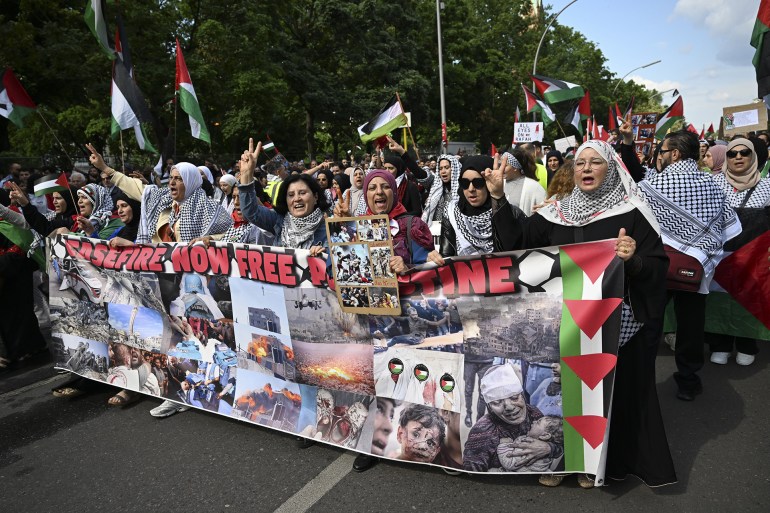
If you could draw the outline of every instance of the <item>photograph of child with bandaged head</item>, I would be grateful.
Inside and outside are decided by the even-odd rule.
[[[491,365],[480,379],[480,393],[488,410],[471,428],[464,445],[463,465],[466,470],[480,472],[553,472],[564,468],[564,446],[561,417],[544,415],[538,408],[528,403],[519,367],[514,366],[510,361],[499,365]]]
[[[452,468],[462,468],[462,461],[460,438],[460,414],[424,405],[377,397],[378,404],[374,438],[372,444],[372,453],[401,460],[439,465]],[[382,438],[387,432],[387,445],[381,450]]]

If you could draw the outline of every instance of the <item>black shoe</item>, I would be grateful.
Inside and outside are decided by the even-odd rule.
[[[357,472],[363,472],[371,468],[377,464],[379,460],[378,458],[370,455],[360,454],[355,458],[352,469]]]
[[[314,445],[315,441],[311,439],[303,437],[297,437],[297,444],[298,448],[302,449],[310,447]]]
[[[465,418],[465,425],[470,428],[472,425],[472,417],[470,413],[468,413]]]
[[[691,402],[689,401],[694,401],[695,397],[701,393],[702,393],[703,389],[701,384],[698,384],[697,386],[691,389],[684,389],[680,388],[675,396],[680,400],[685,401]]]

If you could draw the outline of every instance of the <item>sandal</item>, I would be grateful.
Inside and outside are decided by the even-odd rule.
[[[65,385],[61,387],[53,389],[51,394],[55,397],[74,398],[78,396],[82,395],[86,392],[81,389]]]
[[[123,408],[137,401],[141,398],[141,394],[127,390],[123,390],[108,399],[107,404],[110,406]]]
[[[590,489],[595,487],[594,479],[587,474],[581,474],[583,473],[577,475],[578,484],[581,488],[586,489]]]
[[[551,487],[555,487],[559,486],[562,482],[566,474],[544,474],[539,477],[539,483],[544,486]]]

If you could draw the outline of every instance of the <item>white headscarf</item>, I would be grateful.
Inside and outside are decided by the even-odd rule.
[[[212,174],[210,170],[207,166],[198,166],[197,170],[198,169],[203,172],[209,182],[213,185],[214,183],[214,179]],[[174,166],[178,168],[178,165]]]
[[[232,175],[228,174],[224,174],[226,175],[221,176],[219,182],[220,180],[220,184],[223,183],[233,186],[236,184],[236,178]]]
[[[570,195],[536,212],[554,223],[567,226],[584,226],[602,219],[618,215],[638,209],[656,232],[661,233],[656,218],[645,199],[640,195],[638,187],[620,158],[610,144],[599,140],[590,140],[579,147],[575,154],[575,161],[586,148],[594,149],[608,164],[608,169],[603,181],[595,191],[584,192],[576,186]]]
[[[422,219],[427,223],[434,221],[438,221],[443,217],[443,213],[436,212],[444,193],[443,182],[441,178],[440,173],[436,173],[427,200],[425,209],[422,215]],[[451,169],[450,180],[450,194],[449,201],[442,205],[444,212],[450,202],[458,200],[458,182],[462,166],[457,156],[445,154],[442,154],[437,160],[438,165],[443,160],[447,160],[450,164]]]

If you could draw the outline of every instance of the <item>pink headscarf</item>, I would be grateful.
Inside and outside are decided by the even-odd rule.
[[[716,145],[709,148],[707,152],[711,154],[713,160],[713,164],[711,170],[714,174],[722,172],[726,157],[727,146],[723,145]]]

